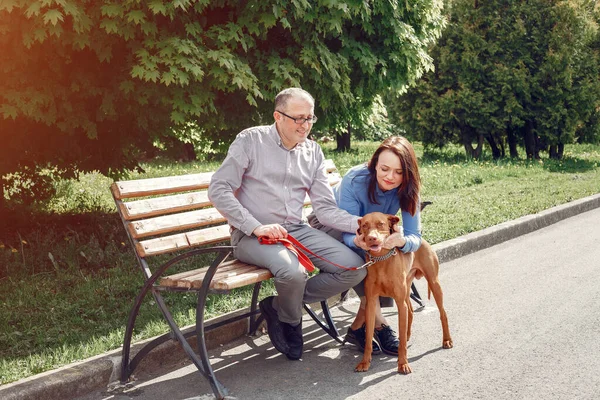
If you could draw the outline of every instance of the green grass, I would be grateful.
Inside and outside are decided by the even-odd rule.
[[[57,195],[37,210],[15,210],[0,226],[0,383],[6,383],[120,347],[129,309],[142,281],[122,225],[116,214],[109,190],[110,180],[98,173],[84,174],[79,181],[62,181],[57,184]],[[600,192],[600,146],[583,145],[567,146],[564,159],[560,161],[544,159],[540,161],[514,160],[494,161],[488,158],[478,162],[466,160],[460,148],[451,147],[423,154],[422,146],[416,145],[423,182],[422,199],[434,201],[422,214],[424,235],[432,244]],[[146,174],[131,174],[130,178],[142,176],[153,177],[215,170],[219,162],[178,163],[158,160],[144,166]],[[168,330],[150,297],[144,302],[136,327],[135,340],[151,337]],[[333,158],[341,173],[369,158],[378,143],[353,143],[354,151],[342,154],[335,153],[331,144],[323,146],[327,157]],[[249,289],[241,289],[228,296],[211,297],[207,310],[210,317],[244,306],[250,297]],[[166,296],[180,325],[193,324],[195,297],[192,293]],[[266,285],[263,295],[273,291],[272,285]]]

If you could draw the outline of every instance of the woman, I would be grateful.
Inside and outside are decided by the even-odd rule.
[[[367,164],[355,166],[348,171],[339,185],[334,188],[335,197],[339,207],[354,215],[361,216],[376,211],[394,215],[401,211],[403,230],[393,234],[386,240],[384,247],[389,248],[397,247],[404,253],[417,251],[421,243],[420,210],[420,200],[419,195],[421,185],[416,155],[412,146],[406,138],[399,136],[393,136],[386,139],[377,149]],[[378,305],[377,309],[375,333],[383,351],[389,354],[397,355],[399,341],[395,333],[388,325]],[[345,340],[364,349],[365,339],[365,298],[361,297],[360,308],[354,321],[348,330]],[[356,233],[341,233],[328,230],[329,234],[339,238],[349,247],[364,256],[364,250],[369,250],[365,243],[360,241]],[[308,221],[314,226],[326,231],[312,215]],[[394,304],[392,299],[386,299],[385,306]],[[374,352],[380,348],[374,344]]]

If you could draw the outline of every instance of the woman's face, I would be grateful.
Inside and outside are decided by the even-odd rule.
[[[380,153],[378,161],[376,165],[376,176],[378,185],[381,190],[386,191],[398,188],[402,184],[403,176],[403,171],[399,157],[393,152],[389,150],[385,150]]]

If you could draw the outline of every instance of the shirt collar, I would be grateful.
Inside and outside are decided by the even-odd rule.
[[[280,136],[277,130],[276,125],[277,124],[273,123],[270,128],[270,136],[279,147],[287,151],[293,151],[297,149],[301,149],[305,147],[306,146],[306,142],[298,143],[296,146],[291,149],[287,149],[283,144]]]

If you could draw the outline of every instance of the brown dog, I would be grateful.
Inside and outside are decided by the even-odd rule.
[[[439,262],[436,254],[428,243],[423,239],[418,252],[405,254],[400,251],[382,248],[383,241],[394,231],[394,226],[400,219],[396,216],[375,212],[366,215],[359,220],[359,233],[370,248],[368,252],[374,263],[369,267],[365,283],[366,309],[366,332],[365,349],[362,361],[356,366],[355,371],[360,372],[367,371],[370,367],[377,300],[380,295],[394,298],[398,309],[398,318],[399,324],[398,373],[407,374],[412,372],[407,360],[407,342],[410,336],[413,315],[413,311],[409,296],[409,291],[414,278],[420,279],[424,275],[428,282],[428,298],[433,291],[434,298],[439,309],[443,332],[442,348],[451,348],[453,344],[449,331],[446,313],[443,306],[443,294],[438,280]]]

